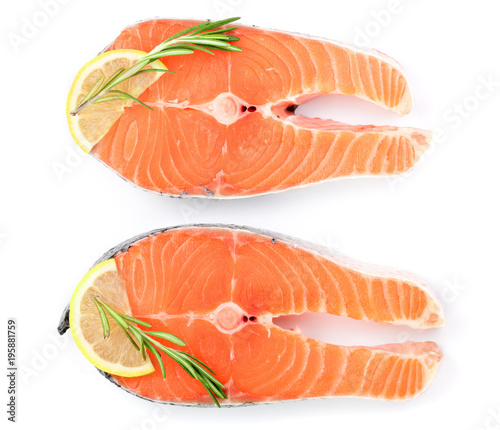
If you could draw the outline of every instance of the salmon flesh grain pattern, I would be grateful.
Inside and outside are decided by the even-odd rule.
[[[105,136],[94,146],[91,153],[128,181],[144,189],[174,196],[200,196],[218,198],[241,197],[280,191],[338,178],[372,175],[396,175],[410,170],[429,146],[431,132],[408,127],[349,125],[335,121],[307,117],[294,113],[297,106],[320,95],[337,94],[354,96],[374,103],[400,115],[408,113],[413,105],[407,81],[400,68],[393,60],[375,51],[367,51],[317,38],[244,26],[228,33],[241,39],[235,43],[243,52],[216,51],[214,56],[198,51],[191,55],[162,58],[166,66],[177,74],[165,74],[138,98],[155,110],[151,111],[136,103],[127,107]],[[134,49],[148,52],[170,36],[200,22],[187,20],[155,19],[127,27],[107,49]]]
[[[333,345],[309,338],[295,330],[286,330],[274,324],[272,319],[278,316],[316,312],[387,324],[397,324],[420,329],[444,326],[444,316],[440,304],[421,280],[408,273],[359,263],[334,254],[327,249],[269,232],[234,226],[210,225],[193,225],[153,231],[125,242],[105,254],[97,263],[114,258],[134,316],[151,324],[152,330],[173,333],[188,344],[184,349],[210,366],[224,385],[228,398],[220,403],[225,406],[292,400],[348,396],[389,400],[413,399],[427,388],[437,372],[443,354],[434,342],[407,342],[370,347]],[[167,378],[163,378],[156,362],[156,371],[146,376],[126,378],[105,374],[108,379],[129,392],[146,399],[166,403],[201,406],[214,404],[202,386],[171,359],[163,357]],[[62,335],[68,329],[68,311],[63,316],[59,330]]]

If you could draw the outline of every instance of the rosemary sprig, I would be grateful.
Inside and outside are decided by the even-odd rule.
[[[240,38],[224,34],[237,28],[235,26],[222,29],[217,28],[233,22],[241,18],[235,17],[214,22],[208,21],[188,28],[168,38],[143,57],[134,65],[127,69],[120,68],[104,82],[103,77],[99,78],[80,104],[70,113],[75,115],[88,106],[100,102],[121,99],[131,99],[152,110],[152,108],[141,102],[131,95],[121,91],[111,89],[126,80],[141,73],[153,72],[170,73],[176,73],[168,70],[151,68],[143,69],[158,58],[170,56],[193,54],[196,49],[214,55],[213,50],[230,51],[238,52],[242,49],[231,44]],[[107,96],[110,92],[112,95]]]
[[[113,309],[99,298],[94,295],[93,300],[98,310],[102,325],[104,338],[108,337],[110,333],[109,322],[106,313],[113,318],[118,325],[124,332],[134,347],[141,352],[145,361],[146,359],[146,349],[150,351],[157,360],[164,378],[166,377],[165,368],[160,353],[160,351],[177,362],[189,375],[195,379],[199,380],[214,402],[220,408],[218,398],[228,399],[224,391],[224,385],[215,378],[215,372],[204,363],[192,355],[186,352],[177,350],[167,347],[155,339],[154,337],[163,339],[179,346],[186,346],[185,342],[176,336],[169,333],[154,331],[145,331],[136,326],[152,327],[150,324],[130,316],[120,314]]]

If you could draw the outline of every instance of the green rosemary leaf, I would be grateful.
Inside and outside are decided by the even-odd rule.
[[[148,59],[153,60],[164,57],[169,56],[185,55],[189,55],[194,53],[194,49],[175,49],[175,44],[174,47],[162,50],[162,51],[153,54],[147,57]]]
[[[220,404],[219,402],[212,392],[205,386],[204,386],[206,390],[218,408],[220,408]]]
[[[129,324],[129,329],[136,337],[139,340],[140,344],[140,349],[144,362],[146,359],[145,344],[145,340],[140,330],[133,326],[130,326]]]
[[[240,17],[232,17],[234,18],[230,18],[222,20],[211,22],[207,22],[205,26],[200,30],[199,28],[191,33],[192,34],[198,34],[202,32],[208,31],[213,29],[230,23],[236,21],[240,19]]]
[[[140,351],[140,347],[137,344],[132,338],[126,329],[124,329],[121,327],[125,334],[136,350]]]
[[[147,357],[145,349],[145,344],[144,340],[141,344],[141,353],[144,361],[146,361]]]
[[[179,43],[179,44],[172,45],[176,47],[177,48],[183,48],[191,50],[199,50],[213,55],[215,54],[211,51],[201,46],[198,46],[194,44],[183,44]]]
[[[130,322],[134,323],[138,325],[144,326],[150,328],[152,327],[152,325],[136,318],[130,316],[122,315],[122,318],[127,321]]]
[[[199,379],[203,386],[205,386],[207,390],[211,391],[213,393],[218,397],[224,398],[225,394],[221,391],[219,387],[215,386],[205,375],[199,374]]]
[[[150,350],[153,354],[157,360],[160,366],[161,371],[163,378],[166,378],[166,376],[164,364],[159,353],[150,342],[146,339],[144,339],[144,341],[146,348]]]
[[[175,336],[171,334],[162,332],[154,331],[147,331],[146,334],[150,336],[158,337],[164,339],[165,339],[177,345],[182,346],[186,346],[186,343],[176,336]]]
[[[217,386],[209,379],[205,378],[204,380],[205,384],[203,385],[207,385],[212,392],[217,396],[221,398],[226,398],[227,400],[227,395]]]
[[[122,74],[116,78],[112,84],[107,88],[103,88],[103,90],[101,91],[108,90],[112,87],[116,86],[127,79],[131,78],[131,77],[135,76],[136,73],[141,70],[151,62],[144,56],[135,64],[128,69]]]
[[[229,51],[236,52],[240,52],[243,50],[240,47],[232,45],[229,45],[226,50]]]
[[[110,87],[113,86],[114,82],[125,70],[124,68],[119,68],[121,69],[117,69],[107,80],[104,84],[103,86],[103,90],[105,90]]]
[[[140,348],[142,348],[143,338],[142,333],[135,327],[129,324],[128,329],[136,338],[139,343]]]
[[[211,34],[217,34],[229,32],[237,29],[238,27],[236,26],[231,27],[217,30],[208,31],[203,33],[204,34],[210,35]]]
[[[187,356],[194,360],[203,366],[213,374],[215,375],[215,373],[208,365],[204,363],[200,360],[194,356],[184,351],[182,353]]]
[[[189,41],[197,39],[206,40],[219,40],[223,41],[230,36],[223,34],[219,34],[211,35],[213,34],[200,33],[202,34],[191,35],[187,35],[184,39],[185,41]]]
[[[109,322],[107,318],[106,314],[103,308],[100,304],[96,299],[96,297],[92,297],[95,303],[98,310],[101,322],[103,329],[103,337],[106,338],[108,337],[110,333],[110,329]]]
[[[102,75],[95,83],[89,92],[84,98],[80,104],[80,105],[84,103],[94,96],[97,92],[101,85],[104,80],[104,78]]]
[[[93,104],[96,104],[110,101],[119,100],[128,100],[128,98],[127,97],[119,96],[103,96],[94,101]]]
[[[189,375],[195,379],[198,379],[197,374],[195,370],[188,361],[185,360],[176,353],[178,352],[170,348],[164,346],[155,342],[159,349],[161,350],[167,355],[175,360]]]
[[[139,342],[140,349],[143,359],[146,360],[145,345],[145,341],[144,337],[139,329],[131,325],[129,325],[128,329],[136,338]]]
[[[166,347],[160,343],[148,337],[148,341],[154,344],[167,355],[172,358],[186,370],[193,378],[197,379],[195,371],[191,363],[186,360],[180,355],[179,355],[177,351],[170,348]]]
[[[110,90],[109,93],[116,93],[120,94],[124,97],[130,99],[147,108],[151,110],[153,110],[154,109],[139,100],[135,97],[125,92],[117,90]]]
[[[167,73],[176,74],[176,72],[168,70],[163,69],[149,68],[150,69],[146,69],[140,70],[134,74],[137,75],[143,73],[152,72],[156,72]]]
[[[207,35],[207,33],[204,33],[199,36],[203,36],[204,39],[209,40],[217,40],[225,42],[231,42],[237,41],[241,40],[237,37],[224,34],[213,34]]]
[[[222,48],[227,48],[225,47],[231,46],[226,42],[215,40],[203,38],[192,38],[194,39],[189,39],[190,42],[200,45],[206,46],[210,46]]]
[[[224,385],[214,378],[212,374],[207,371],[203,366],[201,366],[197,363],[191,360],[192,365],[197,367],[196,368],[200,371],[199,372],[215,382],[216,381],[218,386],[219,385],[222,389],[224,386]]]
[[[128,331],[129,324],[115,311],[108,305],[101,301],[100,299],[96,298],[100,305],[104,307],[105,309],[109,314],[109,315],[113,317],[118,325],[123,331],[127,337],[134,347],[135,349],[139,350],[140,348],[132,338],[128,332],[127,329]]]
[[[105,309],[115,320],[122,329],[127,329],[128,325],[128,324],[122,317],[122,316],[112,309],[110,306],[103,302],[98,298],[96,298],[100,305],[104,307]]]

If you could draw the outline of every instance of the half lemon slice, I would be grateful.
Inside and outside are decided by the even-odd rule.
[[[120,68],[128,69],[140,60],[147,52],[123,49],[104,52],[85,65],[76,76],[67,99],[66,109],[67,119],[71,133],[76,143],[87,153],[99,142],[123,113],[125,107],[132,105],[134,101],[129,99],[112,100],[89,105],[74,116],[70,113],[77,108],[99,79],[102,77],[104,82]],[[127,79],[112,89],[125,92],[137,98],[150,86],[160,78],[164,73],[160,72],[150,72],[139,74]],[[150,68],[168,70],[160,60],[156,60],[144,67],[144,71]]]
[[[88,360],[99,369],[113,375],[132,377],[141,376],[154,372],[154,368],[147,354],[145,361],[140,352],[136,350],[125,334],[112,318],[109,318],[110,332],[108,337],[104,338],[102,325],[98,310],[93,299],[95,295],[119,313],[125,315],[131,315],[130,305],[114,259],[109,259],[93,267],[85,276],[74,291],[70,304],[69,320],[72,335],[78,347]]]

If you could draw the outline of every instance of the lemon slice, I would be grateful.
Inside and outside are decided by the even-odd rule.
[[[132,377],[145,375],[151,373],[155,370],[148,356],[144,359],[140,351],[136,350],[121,328],[117,325],[113,318],[108,317],[110,328],[110,335],[104,339],[102,324],[93,297],[97,296],[117,312],[124,315],[131,315],[130,305],[114,259],[110,259],[98,264],[88,272],[76,288],[71,299],[69,320],[72,335],[78,347],[88,360],[99,369],[113,375]]]
[[[142,51],[124,49],[104,52],[85,65],[76,76],[67,99],[66,109],[67,119],[71,133],[76,143],[87,153],[95,146],[109,130],[116,121],[123,113],[125,107],[133,104],[134,100],[113,100],[89,105],[73,116],[71,112],[79,106],[82,101],[99,79],[103,76],[103,83],[120,68],[128,69],[140,60],[146,53]],[[112,89],[123,91],[137,98],[151,85],[159,79],[164,73],[160,72],[147,72],[127,79]],[[159,59],[147,65],[144,69],[150,68],[168,70]]]

